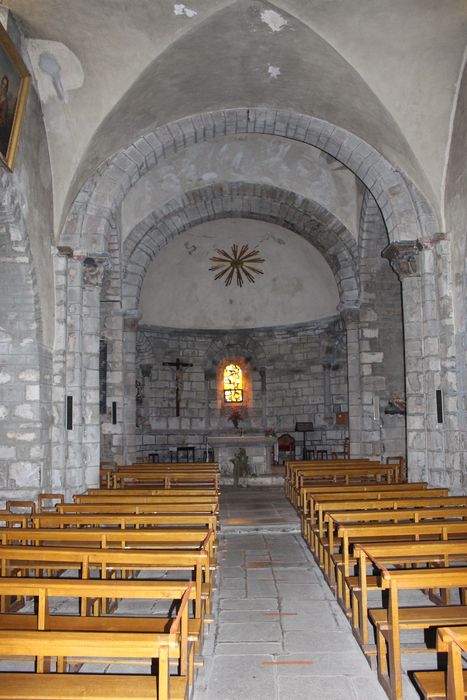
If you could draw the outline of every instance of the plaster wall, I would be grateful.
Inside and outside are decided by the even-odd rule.
[[[143,219],[166,202],[179,197],[186,191],[212,184],[228,182],[250,182],[273,185],[292,192],[316,202],[329,211],[357,238],[362,194],[362,186],[353,173],[333,158],[314,147],[269,135],[245,134],[195,144],[163,162],[140,179],[129,191],[121,205],[123,239]]]
[[[143,283],[140,305],[143,324],[183,328],[249,328],[303,323],[334,314],[339,300],[337,286],[331,270],[316,249],[300,236],[273,224],[247,219],[224,219],[199,225],[180,235],[163,248],[150,264]],[[264,263],[258,266],[265,274],[255,275],[255,284],[245,281],[243,287],[238,287],[234,279],[231,285],[226,287],[223,279],[215,280],[215,273],[208,269],[215,264],[209,258],[218,255],[217,248],[230,252],[233,243],[248,244],[251,250],[257,249]]]

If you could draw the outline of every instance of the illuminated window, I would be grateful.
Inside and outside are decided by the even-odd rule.
[[[238,403],[243,401],[243,383],[242,370],[238,364],[230,364],[225,367],[223,375],[224,399],[225,403]]]

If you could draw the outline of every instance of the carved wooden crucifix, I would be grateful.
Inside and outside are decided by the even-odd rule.
[[[183,374],[184,368],[193,366],[193,363],[184,363],[178,357],[175,362],[163,362],[163,365],[173,367],[175,368],[176,389],[176,417],[180,417],[180,402],[183,389]]]

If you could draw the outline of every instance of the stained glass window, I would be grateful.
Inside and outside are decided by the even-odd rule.
[[[242,369],[236,364],[230,364],[225,367],[223,375],[224,397],[224,401],[227,403],[238,403],[243,401],[243,382]]]

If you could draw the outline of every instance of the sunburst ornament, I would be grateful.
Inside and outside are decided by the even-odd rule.
[[[230,253],[222,249],[215,249],[219,256],[211,257],[210,261],[217,264],[211,267],[210,271],[218,271],[215,276],[215,280],[220,279],[226,275],[225,280],[225,286],[230,286],[235,276],[237,286],[242,287],[244,282],[244,278],[250,282],[255,283],[254,275],[263,274],[263,271],[256,266],[265,262],[259,255],[259,250],[250,250],[248,244],[243,244],[239,250],[238,244],[233,244]]]

